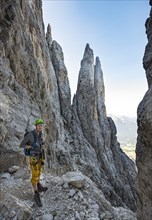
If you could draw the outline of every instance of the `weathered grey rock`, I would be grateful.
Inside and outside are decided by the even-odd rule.
[[[0,137],[0,141],[1,145],[2,145],[5,139],[6,133],[7,135],[7,130],[4,124],[0,124],[0,132],[1,136]]]
[[[50,24],[48,24],[46,36],[46,40],[49,48],[49,50],[51,50],[52,38],[51,28]]]
[[[52,62],[55,72],[57,79],[59,95],[61,111],[61,114],[67,122],[65,122],[69,124],[67,125],[70,125],[71,115],[71,94],[68,77],[67,75],[67,71],[66,67],[64,63],[64,57],[62,49],[60,45],[55,41],[53,41],[51,46],[50,53],[51,58]]]
[[[20,179],[21,178],[25,180],[25,179],[29,179],[30,178],[30,174],[28,169],[27,168],[27,167],[22,168],[24,167],[19,167],[21,168],[17,170],[13,175],[14,179]]]
[[[81,218],[78,212],[76,210],[75,215],[75,220],[81,220]]]
[[[95,210],[95,209],[98,210],[99,209],[99,205],[95,203],[95,204],[92,205],[92,209]]]
[[[1,198],[5,199],[2,201],[0,201],[0,204],[2,208],[0,217],[1,217],[2,220],[2,217],[5,217],[5,219],[11,216],[12,216],[12,218],[16,216],[14,215],[17,215],[17,219],[21,220],[22,219],[28,219],[32,214],[32,209],[30,208],[22,202],[23,201],[18,200],[18,198],[12,195],[8,192],[5,191],[5,196],[3,191],[2,193],[1,191]],[[18,210],[16,211],[18,212],[14,211],[11,209]],[[11,213],[10,210],[12,210]]]
[[[147,20],[146,23],[146,30],[148,41],[148,43],[145,49],[145,52],[143,60],[143,65],[146,71],[146,73],[148,84],[148,90],[145,95],[138,107],[137,115],[138,117],[137,121],[138,125],[138,134],[136,150],[136,162],[138,170],[137,184],[138,200],[138,207],[137,218],[138,220],[142,220],[144,219],[148,220],[152,219],[152,175],[151,177],[152,169],[152,8],[150,12],[150,16]],[[151,5],[151,0],[150,3]]]
[[[103,220],[105,216],[105,213],[101,213],[103,214],[100,214],[100,219]]]
[[[81,199],[83,199],[83,195],[81,191],[79,191],[78,194],[79,199],[83,200]]]
[[[42,216],[38,219],[43,220],[53,220],[53,216],[50,214],[46,214]]]
[[[66,173],[66,174],[62,176],[63,181],[67,182],[74,187],[79,188],[77,189],[82,189],[80,188],[84,187],[85,181],[85,179],[81,172],[70,172]]]
[[[10,213],[10,210],[17,210],[17,215],[14,217],[17,219],[23,219],[25,215],[25,219],[37,219],[41,220],[54,219],[62,219],[69,220],[78,218],[83,219],[83,217],[89,219],[98,219],[102,211],[102,213],[106,212],[108,218],[110,212],[114,216],[113,220],[127,220],[127,215],[129,220],[135,220],[135,215],[130,210],[122,208],[116,208],[112,207],[110,203],[108,203],[103,194],[88,177],[84,176],[86,181],[90,186],[88,189],[83,188],[83,194],[84,199],[82,200],[75,201],[75,196],[70,198],[66,199],[67,192],[63,191],[63,189],[58,187],[58,182],[62,182],[62,178],[49,175],[47,175],[43,178],[49,180],[50,184],[47,193],[42,194],[41,196],[43,207],[39,208],[33,205],[32,197],[33,195],[33,190],[29,188],[30,180],[21,180],[19,183],[18,180],[8,179],[10,180],[4,179],[3,182],[3,189],[0,193],[1,198],[0,203],[1,208],[0,219],[7,219]],[[23,190],[18,190],[21,184]],[[93,201],[88,204],[88,200]],[[105,209],[105,211],[102,210]]]
[[[17,213],[15,211],[11,211],[9,215],[10,218],[14,218],[15,217]]]
[[[1,113],[0,120],[0,127],[2,131],[2,146],[0,152],[1,153],[0,168],[2,171],[6,171],[10,166],[21,164],[23,160],[23,156],[19,147],[19,145],[26,131],[33,129],[33,125],[36,118],[42,117],[45,121],[46,143],[48,147],[48,162],[50,159],[53,163],[48,165],[52,167],[52,172],[58,168],[61,171],[68,168],[66,164],[64,169],[57,165],[54,160],[58,161],[58,149],[55,153],[56,145],[59,146],[57,140],[62,143],[62,147],[64,150],[63,143],[64,139],[63,122],[60,113],[60,103],[58,91],[58,86],[55,72],[51,61],[49,49],[45,37],[42,15],[42,5],[41,0],[35,1],[7,1],[2,0],[0,4],[0,19],[1,29],[0,44],[1,48],[0,67],[0,88],[1,96],[0,109]]]
[[[85,215],[86,214],[82,211],[81,210],[80,215],[81,219],[84,219]]]
[[[108,211],[105,211],[105,218],[110,219],[114,218],[113,217],[112,213]]]
[[[69,191],[69,196],[72,197],[76,194],[76,190],[72,189]]]
[[[92,173],[90,176],[103,191],[106,197],[113,205],[118,206],[123,206],[127,205],[134,210],[136,210],[135,186],[134,185],[136,173],[135,168],[135,164],[124,154],[120,148],[119,144],[116,137],[116,128],[114,123],[111,118],[107,117],[106,113],[104,88],[103,75],[100,62],[97,56],[95,66],[94,68],[94,57],[93,52],[87,43],[85,50],[83,58],[81,62],[81,66],[79,74],[79,78],[78,82],[77,91],[73,101],[74,113],[74,117],[77,122],[78,126],[80,126],[83,134],[79,135],[79,143],[74,145],[76,146],[80,143],[80,139],[84,136],[87,141],[85,144],[85,150],[86,152],[85,157],[88,159],[84,159],[82,156],[83,149],[80,150],[79,155],[81,155],[80,164],[83,164],[83,160],[90,161],[89,164],[82,165],[81,171],[87,175],[88,173]],[[89,157],[90,152],[93,160],[93,164]],[[124,183],[125,185],[127,181],[127,185],[124,189]],[[76,132],[74,126],[74,132]],[[89,145],[90,143],[91,147]]]
[[[0,178],[5,179],[9,179],[10,178],[10,174],[8,173],[3,173],[5,174],[1,174]]]
[[[136,217],[136,213],[135,213],[128,209],[124,209],[123,207],[116,207],[118,208],[114,208],[114,219],[119,220],[136,220],[137,218]]]
[[[9,173],[15,173],[19,168],[19,166],[17,166],[13,165],[15,166],[11,167],[8,169]]]
[[[96,217],[92,217],[88,218],[88,220],[100,220],[100,218]]]
[[[63,186],[64,189],[68,189],[69,187],[69,185],[66,181]]]

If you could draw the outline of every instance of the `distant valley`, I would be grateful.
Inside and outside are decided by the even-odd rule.
[[[135,159],[135,150],[137,135],[137,128],[136,119],[135,117],[133,118],[125,116],[117,116],[110,114],[109,116],[113,119],[116,125],[117,129],[117,134],[118,142],[119,142],[121,147],[126,154],[133,159]]]

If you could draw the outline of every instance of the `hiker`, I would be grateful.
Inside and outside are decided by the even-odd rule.
[[[43,146],[43,140],[42,131],[43,125],[44,123],[42,119],[36,119],[35,124],[35,130],[28,132],[24,135],[24,138],[22,142],[21,143],[21,147],[23,147],[26,156],[29,156],[29,160],[32,177],[31,180],[34,191],[34,200],[37,206],[42,207],[42,205],[39,192],[45,192],[48,188],[41,185],[39,181],[40,181],[40,176],[42,172],[42,165],[44,165],[44,160],[45,158]]]

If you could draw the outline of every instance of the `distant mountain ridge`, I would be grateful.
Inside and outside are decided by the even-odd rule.
[[[138,120],[134,117],[122,116],[118,116],[111,114],[108,115],[114,120],[114,121],[116,125],[117,129],[117,137],[119,142],[122,148],[123,147],[135,147],[136,143],[137,135],[137,124],[136,120]]]

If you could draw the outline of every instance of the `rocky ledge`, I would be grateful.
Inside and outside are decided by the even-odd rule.
[[[116,208],[112,206],[105,198],[103,192],[99,190],[95,183],[90,180],[87,176],[85,176],[80,172],[73,172],[67,173],[60,177],[59,176],[55,177],[48,174],[43,174],[41,181],[44,184],[48,186],[48,191],[44,193],[41,193],[41,195],[43,206],[42,208],[38,208],[33,201],[33,190],[30,186],[29,174],[26,168],[22,168],[13,173],[4,173],[0,175],[1,187],[0,215],[0,219],[7,219],[20,220],[24,219],[43,220],[109,220],[136,220],[136,215],[131,210],[120,207]],[[81,187],[79,186],[81,181]]]

